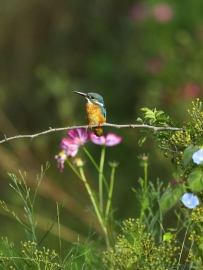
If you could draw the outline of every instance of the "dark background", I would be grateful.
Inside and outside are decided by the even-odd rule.
[[[22,1],[0,0],[0,137],[4,140],[4,134],[8,137],[20,134],[34,134],[52,128],[86,124],[85,113],[85,100],[72,91],[95,92],[103,96],[107,110],[107,122],[118,124],[135,124],[135,120],[142,115],[140,109],[146,107],[163,110],[180,122],[190,119],[187,110],[191,107],[190,102],[198,97],[202,98],[203,50],[203,0],[174,0],[162,2],[154,0],[139,1],[91,0],[66,1],[40,0]],[[66,201],[61,217],[62,239],[67,242],[77,241],[77,235],[87,235],[93,219],[84,207],[90,203],[82,184],[66,165],[63,173],[59,173],[54,156],[58,153],[61,138],[66,136],[66,132],[56,132],[38,137],[32,140],[26,139],[13,140],[0,145],[1,186],[0,199],[4,200],[22,216],[23,207],[21,202],[9,185],[10,180],[7,172],[19,174],[19,170],[27,172],[27,181],[32,190],[36,185],[36,175],[40,173],[40,166],[48,161],[52,164],[41,184],[35,210],[39,229],[39,239],[44,233],[47,226],[56,215],[56,202]],[[137,157],[143,153],[150,154],[149,180],[155,182],[157,178],[166,183],[171,182],[173,170],[170,160],[165,158],[152,138],[148,139],[141,149],[137,144],[141,136],[138,129],[124,129],[104,128],[105,133],[114,132],[123,137],[122,145],[107,149],[105,169],[108,178],[110,171],[108,161],[116,161],[120,163],[116,171],[115,190],[113,196],[113,203],[116,210],[116,219],[121,220],[130,217],[139,217],[139,207],[131,188],[138,188],[138,178],[144,176]],[[22,228],[1,209],[0,236],[7,236],[18,243],[25,238]],[[89,180],[96,188],[98,176],[88,160],[85,169]],[[101,148],[89,142],[86,146],[98,163]],[[87,160],[81,148],[77,155]],[[50,236],[48,241],[58,241],[56,236]],[[57,236],[57,225],[51,232]],[[18,229],[21,233],[15,234]]]

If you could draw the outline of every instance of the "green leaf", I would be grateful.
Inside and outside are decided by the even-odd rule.
[[[141,147],[146,140],[148,138],[146,136],[142,137],[138,142],[138,145]]]
[[[159,115],[164,114],[164,112],[160,110],[161,111],[157,111],[156,113],[156,117],[161,116]]]
[[[163,241],[168,241],[172,239],[173,238],[173,234],[170,233],[172,232],[169,232],[165,233],[163,237]]]
[[[145,113],[145,118],[154,119],[155,119],[155,116],[153,112],[150,111]]]
[[[203,173],[200,169],[199,167],[195,168],[188,176],[188,177],[187,181],[189,186],[193,192],[199,192],[203,190]]]
[[[178,202],[181,197],[183,193],[183,190],[179,186],[174,189],[171,188],[166,191],[162,196],[160,199],[160,202],[159,202],[161,210],[165,213],[166,212]]]
[[[150,119],[149,122],[150,126],[151,125],[155,122],[155,119]]]
[[[168,231],[172,232],[177,231],[177,228],[167,228]]]
[[[148,108],[145,107],[140,109],[142,111],[147,111],[145,112],[150,111],[152,111]]]
[[[136,121],[139,123],[143,124],[143,121],[139,116]]]
[[[198,244],[198,248],[203,251],[203,244],[202,242],[199,246]]]
[[[158,210],[152,219],[149,225],[148,230],[149,232],[153,232],[154,228],[154,226],[160,216],[160,212]]]
[[[166,117],[162,116],[158,117],[157,118],[158,121],[163,121],[167,122],[168,120]]]
[[[187,147],[184,152],[183,156],[183,160],[184,166],[187,166],[190,161],[191,161],[192,157],[192,155],[200,148],[197,146],[191,145]]]

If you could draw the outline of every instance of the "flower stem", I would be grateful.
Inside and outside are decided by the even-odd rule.
[[[145,199],[146,197],[147,192],[148,178],[148,166],[146,163],[144,166],[144,185]]]
[[[145,210],[146,210],[148,205],[147,198],[147,193],[148,177],[148,164],[146,161],[143,165],[144,171],[144,177],[143,192],[143,199],[141,211],[140,216],[140,220],[142,221],[144,214]]]
[[[100,169],[96,162],[95,161],[92,156],[87,149],[83,146],[82,148],[89,158],[97,170],[100,171]]]
[[[186,238],[188,231],[188,229],[190,225],[190,223],[189,223],[187,228],[186,229],[186,230],[183,241],[181,249],[179,254],[179,258],[178,265],[180,265],[180,262],[183,250],[185,244]]]
[[[99,173],[100,173],[100,168],[97,164],[92,156],[87,149],[83,146],[82,148],[89,158],[90,160],[93,164]],[[103,180],[103,181],[105,185],[107,192],[108,194],[109,188],[109,187],[105,177],[103,174],[103,171],[102,174],[101,173]]]
[[[111,206],[112,200],[112,196],[114,184],[115,171],[116,167],[112,167],[110,181],[110,186],[108,195],[108,199],[106,209],[105,216],[106,222],[107,222],[109,214],[109,213]]]
[[[108,232],[105,220],[103,218],[99,208],[99,204],[95,195],[86,179],[85,175],[84,174],[83,167],[79,167],[79,174],[78,172],[74,167],[69,160],[70,159],[67,159],[67,163],[68,163],[70,167],[83,182],[86,188],[87,192],[89,196],[98,220],[104,232],[106,241],[107,249],[111,248],[110,247]]]
[[[81,177],[82,180],[85,186],[91,201],[93,206],[96,213],[96,215],[101,225],[103,224],[102,218],[100,212],[98,208],[98,204],[91,188],[87,181],[82,167],[79,168],[79,169]]]
[[[99,177],[99,196],[100,208],[102,214],[103,212],[103,171],[105,156],[105,151],[106,147],[104,146],[103,145],[101,152],[100,164]]]
[[[66,161],[70,167],[78,177],[82,180],[81,176],[75,168],[71,163],[67,157]]]
[[[102,219],[101,211],[100,213],[98,203],[94,194],[91,188],[88,183],[84,174],[83,168],[81,166],[79,169],[82,181],[83,181],[86,188],[91,201],[93,206],[98,220],[104,232],[106,240],[107,249],[109,249],[109,245],[108,232],[106,225],[103,218]]]

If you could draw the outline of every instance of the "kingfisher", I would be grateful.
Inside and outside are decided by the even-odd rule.
[[[102,123],[106,122],[106,110],[102,96],[96,93],[91,93],[93,92],[87,93],[85,93],[74,91],[74,93],[78,94],[86,98],[87,99],[86,108],[86,116],[88,124],[88,127],[91,127],[91,125],[96,125],[100,126]],[[95,135],[99,137],[102,136],[103,132],[103,128],[101,127],[95,127],[97,128],[93,128],[94,132]]]

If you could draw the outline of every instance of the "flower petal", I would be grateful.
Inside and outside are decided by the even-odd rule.
[[[77,129],[72,129],[74,130],[70,130],[67,132],[67,136],[71,138],[72,139],[74,139],[79,136],[78,135]]]
[[[106,141],[105,145],[110,147],[114,146],[118,144],[122,141],[122,137],[119,136],[113,133],[108,133],[106,137]]]
[[[79,146],[80,145],[76,144],[74,140],[70,139],[63,138],[61,141],[61,142],[60,146],[62,151],[69,157],[73,157],[77,154]]]
[[[57,155],[55,155],[55,159],[57,159],[57,167],[61,173],[62,172],[63,172],[64,167],[64,163],[67,158],[66,154],[63,152],[61,152]]]
[[[190,209],[195,208],[198,204],[199,206],[199,200],[197,196],[192,193],[185,193],[182,197],[182,201],[185,206]]]
[[[193,154],[192,158],[194,163],[198,164],[202,164],[203,160],[203,149],[201,149],[197,151]]]
[[[83,145],[87,142],[89,137],[89,133],[87,132],[85,128],[80,128],[76,129],[70,130],[67,132],[68,137],[69,137],[73,140],[74,140],[76,144]]]
[[[91,133],[90,134],[90,138],[93,143],[99,145],[105,145],[106,140],[104,136],[100,136],[100,137],[95,136],[93,132]]]

